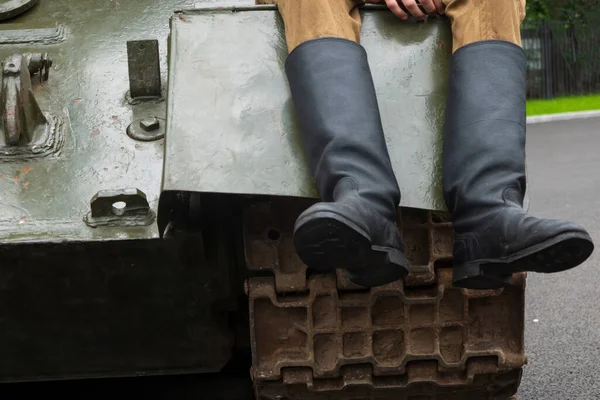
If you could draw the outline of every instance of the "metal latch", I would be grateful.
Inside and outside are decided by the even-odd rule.
[[[155,213],[151,210],[145,194],[141,191],[137,189],[122,189],[118,190],[103,190],[98,192],[90,201],[91,210],[84,218],[84,222],[89,226],[94,228],[99,227],[126,227],[147,226],[152,224],[155,220]]]

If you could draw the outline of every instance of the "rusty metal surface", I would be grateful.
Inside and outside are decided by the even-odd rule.
[[[287,196],[316,198],[316,194],[304,157],[302,141],[298,132],[283,66],[287,55],[283,27],[279,14],[273,6],[237,7],[234,12],[226,8],[189,11],[176,14],[172,19],[169,72],[168,111],[163,189],[167,194],[175,192],[208,192]],[[392,160],[403,193],[401,205],[436,210],[445,210],[441,192],[441,138],[451,46],[449,23],[447,19],[433,19],[426,24],[403,23],[388,12],[370,9],[363,11],[364,20],[361,41],[368,51]]]
[[[338,390],[326,391],[315,390],[315,381],[310,378],[310,371],[296,370],[286,371],[282,382],[271,382],[259,383],[255,389],[257,400],[414,400],[517,400],[514,394],[518,388],[522,373],[521,369],[505,372],[498,372],[490,366],[486,366],[485,362],[473,362],[465,374],[472,383],[468,386],[460,386],[438,387],[421,383],[414,383],[408,389],[398,386],[398,380],[374,379],[369,368],[348,368],[337,383]],[[416,376],[425,376],[435,372],[435,365],[424,363],[411,369]]]
[[[426,399],[466,398],[445,396],[456,391],[475,399],[506,399],[515,394],[520,382],[520,370],[526,362],[523,343],[525,274],[516,275],[511,287],[495,291],[471,291],[454,288],[451,283],[451,227],[446,214],[404,209],[399,223],[407,243],[407,256],[413,265],[422,267],[423,272],[386,286],[365,290],[352,285],[343,275],[313,275],[298,259],[292,244],[293,221],[308,202],[282,199],[251,204],[245,209],[244,224],[246,261],[249,269],[273,275],[252,278],[247,282],[250,301],[253,373],[259,399],[275,399],[275,392],[290,399],[409,399],[419,395]]]
[[[468,380],[451,375],[464,370],[470,360],[483,358],[500,370],[509,370],[522,367],[525,361],[523,346],[522,318],[523,282],[500,293],[465,293],[451,286],[451,269],[443,268],[438,271],[438,284],[429,287],[406,288],[400,283],[364,292],[345,292],[338,289],[335,276],[315,276],[309,279],[308,290],[305,294],[279,295],[275,292],[272,278],[254,278],[249,281],[249,289],[254,353],[253,376],[258,381],[279,379],[284,368],[309,367],[315,379],[337,378],[345,365],[368,364],[376,376],[406,376],[413,364],[428,360],[436,366],[435,373],[427,378],[440,384],[467,384]]]

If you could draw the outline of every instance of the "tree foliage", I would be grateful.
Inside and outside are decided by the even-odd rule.
[[[600,0],[527,0],[527,20],[538,20],[542,19],[557,20],[568,22],[595,22],[600,21]]]

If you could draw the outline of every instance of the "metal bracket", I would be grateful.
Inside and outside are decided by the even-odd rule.
[[[84,222],[89,226],[93,228],[100,227],[135,227],[151,225],[155,220],[155,213],[151,210],[145,194],[141,190],[129,188],[131,189],[109,190],[99,191],[90,201],[91,210],[84,218]]]
[[[36,99],[32,87],[32,76],[39,73],[41,82],[48,80],[52,61],[47,53],[31,53],[21,54],[17,53],[6,58],[2,65],[2,81],[0,97],[0,107],[3,115],[0,121],[0,157],[5,156],[32,156],[37,157],[58,151],[62,142],[62,136],[59,127],[60,121],[43,112]]]
[[[2,88],[1,104],[3,114],[2,119],[5,143],[6,146],[14,146],[25,145],[31,142],[34,138],[36,129],[46,126],[48,122],[41,110],[31,90],[32,86],[29,68],[26,57],[21,54],[14,54],[6,59],[3,65]]]
[[[54,63],[48,54],[49,53],[30,53],[26,55],[27,61],[27,65],[31,76],[33,76],[38,73],[40,78],[40,83],[46,82],[49,78],[50,69]]]
[[[128,136],[135,140],[142,141],[153,141],[161,139],[165,136],[166,126],[164,117],[156,117],[165,113],[161,79],[159,45],[158,40],[141,40],[137,41],[127,41],[129,79],[130,89],[126,96],[126,101],[132,106],[143,104],[139,107],[133,107],[133,122],[128,126],[126,131]]]
[[[139,41],[127,41],[128,65],[130,87],[129,94],[130,99],[128,99],[131,104],[135,104],[144,101],[153,101],[162,100],[162,95],[160,63],[159,47],[158,40],[143,40]]]

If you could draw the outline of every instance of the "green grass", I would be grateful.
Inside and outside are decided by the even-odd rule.
[[[527,115],[529,116],[549,114],[595,110],[600,110],[600,95],[593,95],[589,96],[566,97],[549,100],[527,100]]]

